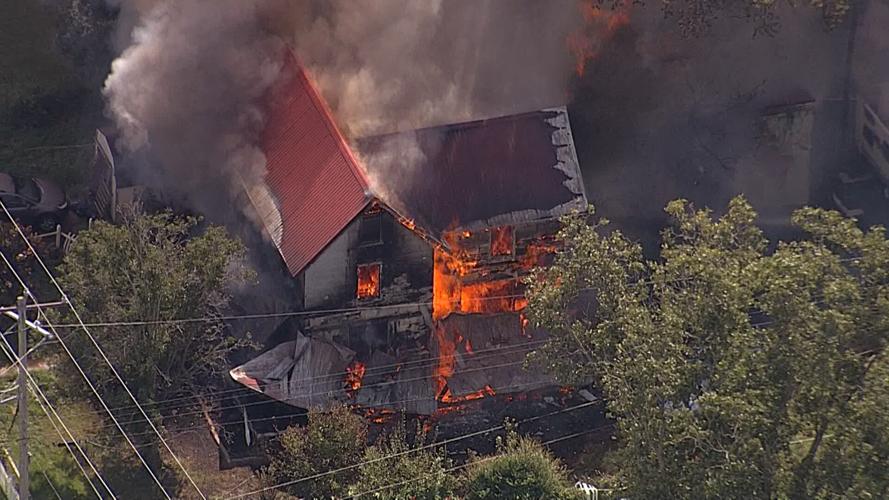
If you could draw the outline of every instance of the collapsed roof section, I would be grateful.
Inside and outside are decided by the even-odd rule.
[[[243,385],[282,402],[302,408],[329,408],[338,401],[345,401],[347,397],[343,383],[343,374],[355,356],[355,352],[343,346],[297,334],[297,340],[282,343],[261,355],[230,371],[232,378]]]
[[[436,235],[458,228],[470,230],[531,221],[561,215],[586,208],[587,201],[566,108],[559,107],[544,110],[469,122],[359,139],[356,145],[370,177],[375,194],[400,213],[415,220],[417,225]]]
[[[291,274],[296,275],[326,247],[370,202],[368,183],[364,173],[354,158],[325,103],[292,53],[288,51],[280,78],[266,97],[268,111],[266,124],[261,138],[267,166],[264,186],[248,187],[247,193],[268,235],[278,248]]]
[[[429,359],[400,360],[381,351],[375,351],[363,369],[364,377],[359,379],[361,386],[347,393],[347,369],[356,357],[356,352],[338,343],[307,337],[298,332],[296,340],[282,343],[248,362],[231,370],[230,374],[234,380],[256,391],[293,406],[326,410],[338,404],[355,404],[367,408],[385,408],[413,414],[431,414],[436,410],[435,385]]]

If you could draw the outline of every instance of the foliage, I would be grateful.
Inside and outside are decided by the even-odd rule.
[[[263,472],[263,480],[271,486],[354,465],[361,461],[365,452],[367,428],[365,420],[354,414],[346,407],[339,407],[325,413],[310,411],[307,426],[303,428],[291,427],[280,434],[276,445],[270,454],[270,462]],[[299,497],[314,498],[328,498],[345,494],[356,477],[355,470],[351,469],[342,472],[295,483],[281,489],[286,492]]]
[[[352,494],[356,495],[361,494],[361,498],[380,498],[406,500],[426,500],[448,498],[452,495],[456,486],[456,480],[447,470],[449,463],[444,450],[425,449],[412,452],[407,451],[426,443],[426,435],[420,431],[415,437],[413,446],[409,445],[403,423],[389,434],[381,438],[377,444],[367,448],[363,456],[364,463],[359,469],[359,481],[354,485]],[[399,455],[389,459],[382,458],[394,455]]]
[[[889,245],[880,226],[866,232],[836,212],[807,208],[795,212],[792,222],[808,236],[804,240],[778,243],[773,252],[755,224],[756,213],[742,198],[735,198],[720,219],[681,200],[667,205],[673,224],[664,231],[660,260],[644,262],[640,248],[618,232],[605,233],[603,220],[590,225],[581,217],[568,218],[559,236],[566,242],[553,267],[538,272],[529,284],[529,319],[550,331],[553,339],[531,359],[565,381],[594,380],[601,386],[618,421],[620,447],[613,458],[629,497],[644,498],[784,497],[805,498],[886,496],[889,481],[884,472],[889,464],[889,401],[886,397],[886,347],[889,332]]]
[[[31,292],[41,301],[57,300],[59,294],[51,285],[46,274],[25,241],[18,232],[12,223],[0,223],[0,249],[5,257],[9,259],[18,274],[31,287]],[[4,262],[0,262],[0,305],[5,306],[14,305],[17,297],[23,294],[22,285]],[[28,239],[45,263],[50,267],[58,263],[59,257],[59,252],[48,240],[36,238],[34,233],[27,227],[22,227],[23,231]],[[5,218],[5,214],[0,211],[0,218]]]
[[[580,499],[579,491],[574,489],[567,477],[566,469],[543,445],[529,438],[517,435],[514,431],[510,431],[504,439],[499,438],[497,454],[482,458],[475,458],[469,465],[466,471],[464,480],[465,498],[469,500],[481,500],[506,498],[521,500],[563,499]]]
[[[35,397],[29,395],[29,442],[31,482],[31,493],[34,498],[55,498],[54,487],[63,498],[81,498],[91,495],[92,491],[69,451],[49,420]],[[85,445],[84,438],[90,429],[99,423],[85,405],[74,401],[59,399],[55,389],[55,380],[50,373],[38,370],[32,370],[32,375],[81,445]],[[16,404],[12,402],[0,406],[0,427],[4,432],[2,439],[12,458],[17,461],[19,454],[18,427],[16,418]],[[13,372],[0,373],[3,388],[16,383],[10,376]]]
[[[70,62],[58,49],[57,26],[70,26],[66,14],[57,10],[62,2],[42,2],[14,1],[0,5],[0,137],[0,171],[48,178],[66,186],[70,194],[72,186],[84,182],[92,157],[92,138],[102,119],[103,104],[96,81],[83,81],[78,72],[83,66]],[[96,70],[107,72],[107,64]]]
[[[60,268],[60,282],[85,322],[133,322],[137,324],[96,327],[89,329],[140,402],[148,402],[195,394],[207,390],[226,366],[226,355],[238,345],[225,331],[219,312],[228,304],[230,288],[250,278],[240,265],[245,251],[240,242],[228,236],[222,228],[210,226],[200,231],[194,218],[175,217],[168,214],[134,216],[121,227],[98,221],[90,230],[81,232]],[[131,401],[83,330],[72,327],[67,333],[66,342],[85,371],[89,374],[110,406],[131,406]],[[71,377],[70,386],[86,392],[85,384],[77,377]],[[168,323],[163,320],[194,317],[203,321]],[[77,323],[72,314],[66,312],[65,323]]]

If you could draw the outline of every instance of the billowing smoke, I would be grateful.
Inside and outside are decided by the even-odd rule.
[[[566,38],[581,25],[577,0],[559,0],[543,2],[531,0],[372,0],[363,2],[336,0],[315,3],[295,19],[293,35],[297,49],[345,128],[356,137],[531,110],[565,103],[574,60],[566,47]]]
[[[225,209],[226,203],[246,183],[249,187],[262,180],[264,159],[257,141],[264,120],[257,102],[277,75],[281,41],[291,44],[333,109],[341,128],[351,138],[537,109],[565,103],[574,61],[565,41],[581,24],[576,0],[534,1],[470,0],[323,0],[299,2],[280,0],[133,0],[122,3],[115,43],[123,50],[105,84],[108,108],[117,125],[126,150],[146,157],[143,178],[177,191],[194,206],[212,217]],[[394,159],[422,161],[402,138],[381,158],[366,159],[372,163]],[[411,161],[401,166],[409,174]]]
[[[347,136],[353,139],[398,131],[408,133],[386,140],[374,155],[363,155],[359,147],[354,148],[368,168],[373,190],[386,199],[413,182],[423,182],[416,167],[424,163],[428,149],[421,151],[409,131],[419,128],[528,111],[566,104],[575,61],[565,41],[582,27],[578,0],[555,0],[544,2],[532,0],[368,0],[330,0],[303,3],[301,8],[292,10],[288,21],[294,45],[302,61],[309,69]]]
[[[105,86],[108,109],[118,128],[119,143],[131,156],[142,157],[149,166],[149,172],[141,171],[142,179],[164,188],[165,192],[186,199],[191,206],[218,219],[227,220],[226,208],[241,189],[262,181],[265,169],[265,158],[257,143],[263,124],[262,111],[258,105],[259,99],[275,79],[280,67],[280,40],[261,27],[257,10],[259,2],[250,0],[167,0],[122,3],[121,26],[135,19],[132,30],[119,30],[119,39],[131,43],[114,62]]]

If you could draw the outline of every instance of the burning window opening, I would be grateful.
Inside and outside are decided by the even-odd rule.
[[[378,262],[377,263],[363,264],[358,265],[357,272],[358,283],[357,284],[357,299],[377,298],[380,294],[380,281],[382,264]]]
[[[491,230],[490,235],[490,252],[492,256],[505,256],[514,254],[515,240],[514,226],[500,226]]]

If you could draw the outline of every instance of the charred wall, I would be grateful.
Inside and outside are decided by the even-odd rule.
[[[418,300],[432,286],[432,248],[418,236],[403,226],[388,212],[373,204],[349,224],[340,234],[306,269],[303,274],[306,310],[349,307],[364,304],[396,303]],[[367,270],[367,266],[379,266],[374,270],[378,274],[377,291],[358,298],[359,272]]]

